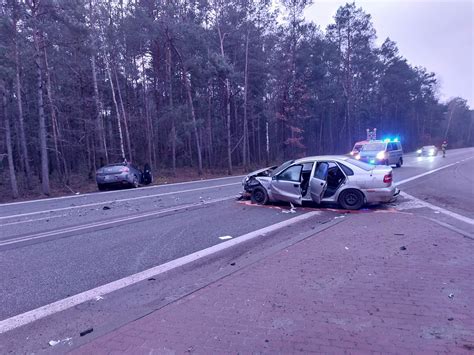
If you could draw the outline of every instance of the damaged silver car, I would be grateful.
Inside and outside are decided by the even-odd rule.
[[[387,203],[395,200],[400,191],[392,185],[392,168],[387,166],[376,166],[365,163],[346,156],[317,156],[303,158],[296,160],[288,161],[277,167],[271,167],[259,170],[249,174],[243,180],[244,191],[243,196],[251,198],[253,202],[260,204],[282,201],[300,205],[305,201],[317,203],[337,203],[346,209],[356,210],[367,204],[374,204]]]

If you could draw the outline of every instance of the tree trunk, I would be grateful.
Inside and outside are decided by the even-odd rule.
[[[120,106],[122,111],[122,115],[124,122],[125,134],[127,147],[129,156],[128,157],[131,162],[133,159],[130,136],[129,131],[129,126],[127,116],[124,105],[121,93],[120,86],[116,69],[114,69],[114,73],[116,81],[117,86],[117,90],[120,103]]]
[[[248,152],[249,148],[248,127],[247,107],[248,93],[248,58],[249,36],[249,29],[246,36],[245,56],[244,87],[244,106],[243,129],[243,167],[246,171],[248,167]]]
[[[0,83],[0,89],[2,97],[1,105],[1,109],[0,113],[1,113],[4,119],[5,129],[5,139],[6,145],[10,179],[12,191],[11,192],[14,199],[19,197],[18,187],[15,170],[13,158],[13,153],[11,137],[11,133],[10,120],[7,114],[6,109],[7,105],[6,90],[3,84],[4,83]]]
[[[15,33],[14,39],[14,43],[16,74],[16,92],[18,108],[18,115],[20,135],[20,144],[21,148],[24,167],[26,178],[27,188],[32,190],[32,180],[31,169],[29,159],[29,155],[27,147],[25,131],[22,98],[22,85],[20,75],[20,64],[18,43],[17,30],[17,20],[15,15],[13,25]]]
[[[92,55],[91,58],[92,76],[93,80],[94,93],[94,97],[96,108],[96,124],[97,130],[96,134],[98,135],[99,145],[101,144],[103,148],[104,153],[106,162],[108,165],[109,161],[107,143],[105,131],[105,124],[103,114],[103,105],[100,99],[97,79],[96,66],[95,55]]]
[[[212,120],[212,106],[211,85],[208,81],[207,93],[208,97],[207,104],[207,140],[208,160],[208,164],[209,168],[211,168],[213,164],[213,141]]]
[[[202,170],[202,161],[201,144],[198,129],[193,100],[192,95],[190,79],[186,70],[183,71],[184,80],[187,96],[188,103],[190,107],[194,133],[196,141],[196,145],[198,158],[198,175],[202,175],[203,171]]]
[[[228,78],[225,79],[226,95],[226,112],[227,146],[228,175],[232,175],[232,156],[231,135],[231,112],[230,97],[231,95],[230,82]],[[219,24],[217,27],[220,41],[220,47],[222,59],[225,60],[224,43],[225,35],[227,34],[222,34]]]
[[[201,145],[197,123],[195,112],[195,109],[192,97],[191,83],[187,69],[185,65],[182,57],[180,53],[174,45],[170,42],[170,44],[174,50],[178,57],[182,67],[183,73],[183,80],[186,92],[187,99],[189,107],[191,112],[191,116],[193,125],[193,129],[195,137],[197,150],[198,160],[198,174],[202,176],[202,158]],[[168,35],[168,41],[170,39]]]
[[[64,155],[62,148],[59,143],[60,135],[59,127],[57,118],[56,111],[53,101],[52,88],[51,83],[50,70],[48,62],[47,54],[45,45],[43,45],[44,63],[45,67],[46,87],[46,91],[48,100],[48,104],[51,116],[52,129],[53,135],[53,141],[55,149],[55,155],[57,168],[64,181],[68,181],[66,176],[67,172],[67,166],[62,166],[61,162],[60,155]]]
[[[43,72],[41,60],[41,47],[42,43],[40,43],[42,36],[37,26],[37,13],[38,7],[35,5],[34,16],[35,26],[33,34],[35,47],[35,60],[37,75],[37,91],[39,126],[40,149],[41,157],[41,172],[42,192],[46,195],[50,196],[49,175],[49,163],[47,147],[47,131],[45,119],[43,96]]]
[[[106,53],[104,53],[104,57],[106,65],[106,69],[111,88],[112,97],[116,111],[118,128],[119,133],[120,147],[122,157],[122,160],[126,160],[124,145],[122,129],[121,122],[120,112],[118,104],[116,98],[113,81],[111,71],[109,60]]]
[[[177,140],[176,133],[176,125],[175,118],[173,110],[173,92],[172,77],[172,73],[171,71],[172,65],[171,46],[172,45],[168,44],[167,49],[167,72],[168,80],[169,100],[169,104],[171,116],[171,139],[172,161],[172,170],[173,176],[176,176],[176,138]]]

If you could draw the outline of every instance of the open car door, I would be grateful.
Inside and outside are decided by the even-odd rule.
[[[327,177],[329,166],[328,162],[318,162],[315,168],[314,174],[310,180],[310,191],[312,200],[316,203],[321,203],[322,198],[327,187]]]
[[[299,165],[293,165],[289,167],[277,175],[272,177],[271,188],[272,195],[275,200],[289,202],[300,205],[302,204],[301,179],[302,165],[298,164]]]

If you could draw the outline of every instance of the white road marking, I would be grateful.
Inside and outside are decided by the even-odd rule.
[[[469,218],[440,207],[419,199],[415,197],[404,192],[401,192],[400,195],[414,202],[414,205],[407,204],[407,207],[402,205],[401,209],[418,208],[424,207],[429,208],[435,211],[446,215],[450,217],[461,221],[467,224],[474,225],[474,219]],[[397,208],[401,208],[398,205]]]
[[[150,195],[134,197],[121,199],[98,202],[88,204],[52,209],[48,210],[31,212],[27,213],[19,214],[4,216],[0,217],[0,220],[22,217],[55,212],[76,209],[91,207],[107,204],[145,199],[164,196],[179,194],[197,191],[206,190],[217,188],[231,186],[239,184],[237,183],[232,183],[230,184],[225,184],[213,186],[184,190],[174,192],[170,192]]]
[[[29,219],[21,221],[12,222],[8,223],[0,224],[0,227],[4,227],[6,226],[19,224],[28,223],[44,220],[50,220],[48,219],[58,218],[66,216],[67,215],[59,215],[55,216],[50,216],[41,218],[33,219]]]
[[[219,237],[219,239],[224,240],[232,239],[232,236],[230,236],[226,235],[228,236],[223,236]]]
[[[131,221],[142,218],[156,216],[170,212],[174,212],[194,207],[221,202],[236,198],[233,196],[229,196],[227,197],[189,204],[173,207],[152,212],[144,213],[128,217],[123,217],[101,222],[95,222],[78,226],[65,228],[53,231],[44,232],[36,234],[15,238],[0,241],[0,246],[10,245],[22,242],[45,238],[71,232],[75,232],[88,229],[112,225],[123,222]]]
[[[428,171],[424,173],[417,175],[414,176],[394,183],[394,186],[398,186],[406,183],[420,178],[434,173],[441,170],[445,169],[460,163],[462,161],[457,161],[457,162],[446,165],[433,170]]]
[[[157,185],[141,187],[127,190],[104,191],[99,193],[100,192],[94,192],[76,195],[55,197],[24,201],[15,202],[0,204],[0,207],[40,202],[47,202],[55,200],[70,199],[91,196],[89,195],[100,196],[106,194],[118,193],[127,192],[131,192],[144,189],[151,189],[162,188],[170,186],[175,186],[203,182],[216,181],[229,179],[236,178],[241,178],[246,175],[240,175],[238,176],[233,176],[217,178],[210,179],[196,180],[185,182]]]
[[[310,218],[318,214],[314,212],[310,212],[263,228],[243,235],[237,238],[210,247],[146,270],[123,278],[95,288],[35,309],[0,321],[0,334],[31,323],[38,320],[73,307],[80,304],[94,299],[99,296],[103,296],[112,292],[126,287],[176,268],[190,263],[199,259],[216,253],[253,239],[275,231]]]

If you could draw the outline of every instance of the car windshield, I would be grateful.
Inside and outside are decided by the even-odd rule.
[[[385,150],[385,143],[367,143],[369,144],[365,144],[362,148],[362,151],[380,151]]]
[[[369,171],[373,170],[374,167],[371,165],[361,161],[354,159],[350,158],[345,161],[360,168],[364,170]]]
[[[355,145],[353,149],[353,150],[357,150],[360,151],[363,146],[360,144],[359,145]]]
[[[275,169],[271,174],[271,176],[274,176],[278,174],[289,166],[295,161],[293,159],[282,164]]]

